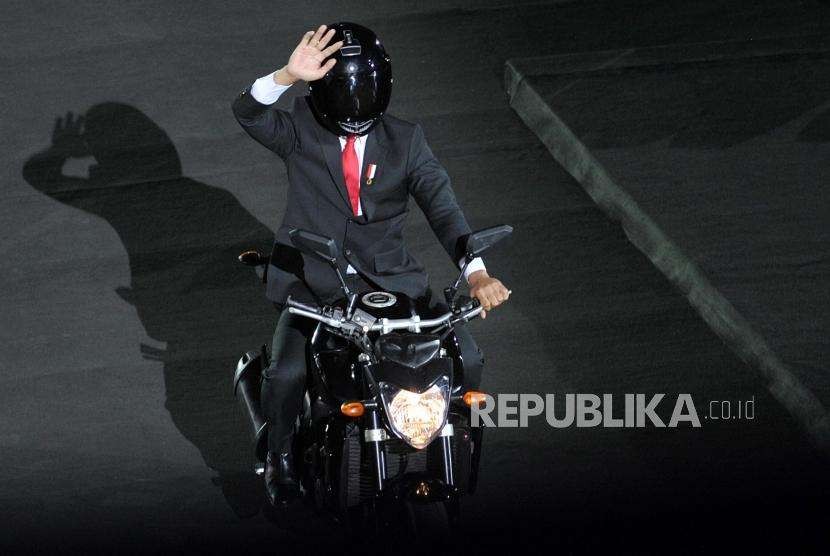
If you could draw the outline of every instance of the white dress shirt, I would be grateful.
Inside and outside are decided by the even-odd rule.
[[[256,80],[251,89],[251,94],[255,100],[263,104],[269,105],[275,103],[280,97],[291,86],[281,85],[276,83],[273,78],[273,72]],[[362,175],[363,161],[367,135],[361,135],[356,138],[355,143],[355,148],[358,160],[359,170],[358,175]],[[468,279],[470,274],[478,270],[486,270],[482,258],[478,257],[471,261],[465,270],[464,275],[465,279]],[[339,136],[341,151],[345,148],[346,142],[346,136]],[[356,270],[349,264],[347,270],[347,274],[356,274]],[[362,215],[362,208],[359,201],[357,215]],[[459,268],[463,267],[464,259],[459,260]]]

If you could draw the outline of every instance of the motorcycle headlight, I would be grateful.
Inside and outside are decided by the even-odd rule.
[[[449,405],[450,391],[450,381],[448,376],[441,376],[428,388],[420,393],[403,389],[385,382],[379,384],[381,398],[392,429],[399,437],[416,449],[421,449],[427,446],[440,432],[446,420]]]

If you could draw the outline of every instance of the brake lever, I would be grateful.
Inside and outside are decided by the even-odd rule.
[[[459,296],[456,303],[452,310],[453,314],[458,315],[472,310],[481,305],[477,298],[466,296]]]
[[[471,299],[467,296],[463,295],[459,295],[452,303],[451,310],[454,315],[462,312],[464,307]]]

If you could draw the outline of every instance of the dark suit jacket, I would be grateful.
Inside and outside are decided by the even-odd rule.
[[[256,102],[247,88],[233,102],[233,111],[238,121],[249,135],[282,158],[287,168],[289,187],[283,221],[277,232],[267,272],[267,297],[281,305],[289,294],[296,297],[330,301],[341,295],[336,275],[324,262],[293,249],[288,233],[293,228],[303,228],[334,239],[342,255],[342,273],[348,262],[368,280],[383,288],[416,297],[425,294],[428,288],[428,276],[424,268],[407,250],[402,234],[410,197],[415,199],[443,247],[456,263],[463,255],[465,242],[470,229],[454,195],[448,175],[429,149],[420,126],[387,115],[367,136],[361,173],[360,196],[363,216],[353,216],[342,171],[340,139],[318,123],[306,97],[297,97],[290,112]],[[367,185],[366,170],[369,164],[377,165],[373,183]]]

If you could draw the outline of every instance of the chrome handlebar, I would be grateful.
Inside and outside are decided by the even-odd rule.
[[[286,302],[290,313],[316,320],[334,328],[346,328],[359,329],[364,332],[379,331],[384,334],[394,330],[412,329],[418,331],[423,327],[428,328],[436,327],[445,324],[469,320],[479,314],[482,310],[476,298],[470,302],[471,308],[457,313],[449,311],[442,315],[431,319],[421,319],[419,315],[404,319],[391,319],[385,318],[377,319],[371,324],[358,322],[325,314],[323,310],[294,300],[289,297]]]
[[[334,318],[325,316],[318,312],[308,310],[296,307],[290,305],[290,300],[288,301],[289,307],[288,311],[292,314],[295,314],[316,320],[333,327],[338,328],[342,328],[342,321]]]

